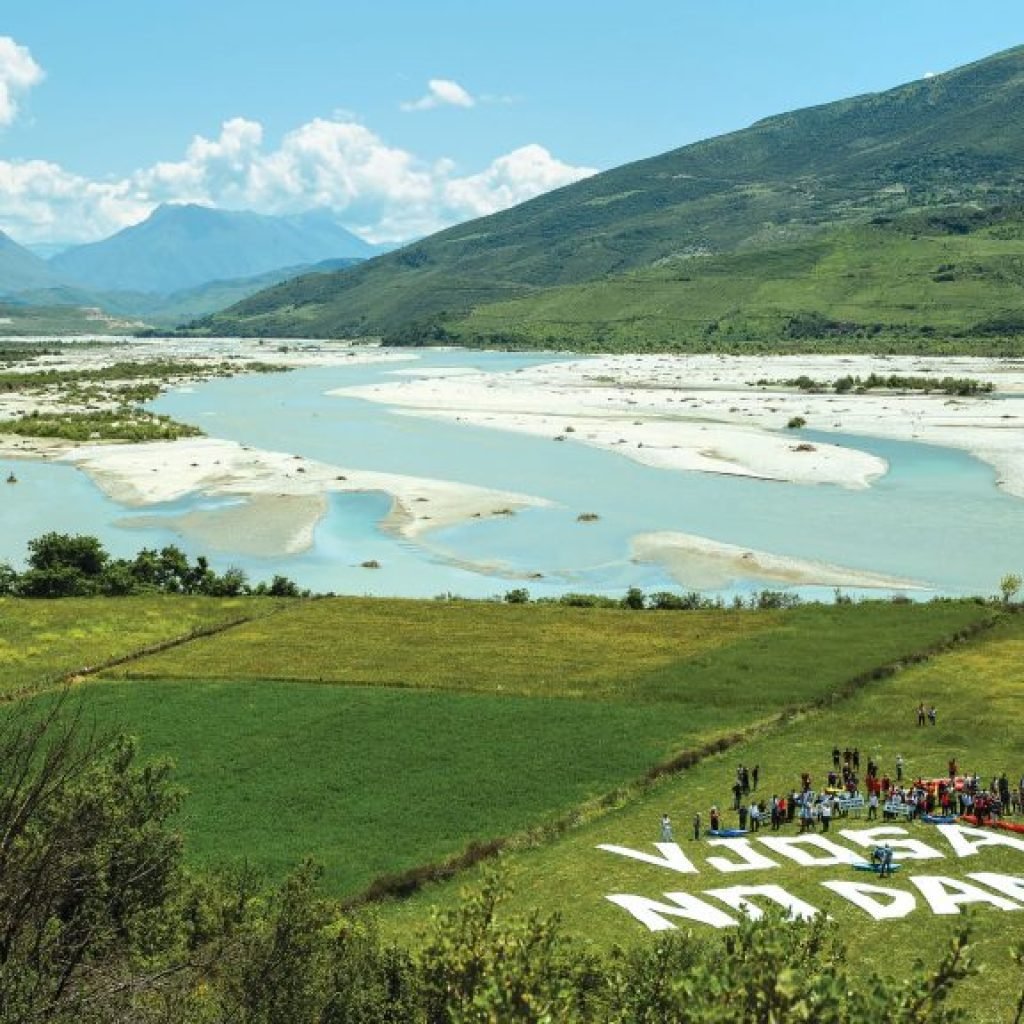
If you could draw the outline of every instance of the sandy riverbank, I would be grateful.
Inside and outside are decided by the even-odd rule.
[[[836,444],[807,443],[785,427],[796,416],[814,430],[914,441],[963,449],[993,466],[999,486],[1024,498],[1024,361],[965,358],[838,356],[721,356],[625,355],[559,362],[498,374],[465,373],[440,377],[410,375],[387,383],[341,389],[333,393],[387,404],[408,413],[539,435],[566,442],[592,444],[659,468],[734,474],[800,483],[864,487],[887,470],[884,461],[841,440]],[[865,377],[873,372],[886,375],[970,377],[994,382],[997,395],[967,398],[918,393],[812,394],[771,383],[806,376],[826,382],[848,375]]]
[[[0,456],[66,461],[84,470],[111,499],[139,510],[191,496],[239,499],[235,502],[170,517],[150,515],[131,517],[125,525],[151,525],[157,522],[190,535],[212,549],[262,555],[295,554],[312,546],[314,528],[326,510],[326,495],[332,493],[381,492],[391,496],[392,507],[381,527],[408,539],[417,539],[429,531],[477,519],[509,515],[522,508],[549,506],[545,499],[454,482],[387,473],[352,470],[283,453],[261,450],[214,438],[193,438],[156,443],[75,445],[68,442],[0,437]]]
[[[702,537],[678,532],[665,531],[638,535],[633,539],[633,561],[662,565],[680,585],[696,590],[721,589],[741,579],[753,579],[790,586],[821,586],[892,590],[922,589],[923,585],[910,580],[826,563],[781,556],[714,541]]]

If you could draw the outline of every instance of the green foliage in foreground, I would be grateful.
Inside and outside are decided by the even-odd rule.
[[[196,878],[182,867],[182,842],[169,825],[180,800],[165,766],[141,765],[130,742],[87,734],[53,714],[40,720],[8,717],[0,730],[0,831],[4,836],[0,885],[0,1019],[1,1024],[70,1024],[242,1022],[268,1024],[302,1021],[320,1024],[509,1024],[513,1021],[624,1024],[672,1020],[726,1022],[755,1020],[861,1024],[953,1021],[947,999],[970,970],[962,937],[937,964],[895,984],[850,968],[841,941],[828,924],[788,925],[775,918],[743,926],[723,940],[668,939],[629,953],[597,954],[564,935],[553,917],[509,918],[499,913],[501,891],[493,879],[458,909],[435,919],[428,942],[417,953],[383,942],[371,923],[347,917],[317,892],[315,868],[303,865],[275,893],[263,893],[250,872]]]

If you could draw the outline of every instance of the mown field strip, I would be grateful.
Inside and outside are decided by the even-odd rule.
[[[10,700],[62,685],[73,677],[92,675],[147,654],[189,642],[282,610],[289,602],[266,599],[218,598],[162,595],[142,597],[104,598],[69,598],[57,600],[32,600],[0,598],[0,699]]]

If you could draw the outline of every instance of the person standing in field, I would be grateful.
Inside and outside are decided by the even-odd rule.
[[[903,769],[904,763],[902,755],[898,754],[896,758],[896,779],[898,783],[903,780]]]
[[[660,826],[660,841],[664,843],[669,843],[673,842],[672,828],[669,815],[666,813],[662,815]]]
[[[693,821],[693,841],[700,841],[701,831],[701,815],[698,811],[694,816]]]

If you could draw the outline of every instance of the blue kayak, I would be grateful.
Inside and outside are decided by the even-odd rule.
[[[865,862],[857,862],[852,865],[855,870],[873,872],[878,874],[881,870],[881,865],[877,863]],[[895,862],[890,865],[888,870],[894,871],[900,869],[901,865]]]
[[[713,830],[709,829],[706,833],[709,836],[727,838],[739,837],[748,834],[748,830],[736,829],[721,829]]]
[[[957,815],[941,815],[923,814],[920,820],[925,823],[932,824],[951,824],[957,821]]]

